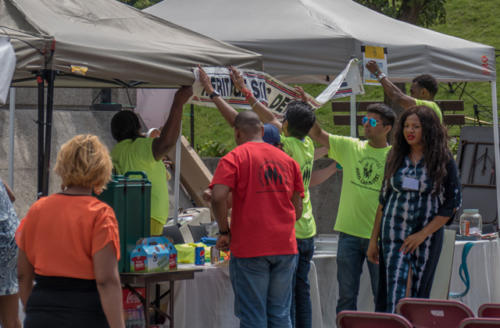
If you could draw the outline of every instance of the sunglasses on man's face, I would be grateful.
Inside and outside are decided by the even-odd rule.
[[[376,127],[378,122],[377,121],[376,119],[367,117],[368,116],[366,116],[362,118],[362,124],[365,125],[368,121],[369,123],[372,127]]]

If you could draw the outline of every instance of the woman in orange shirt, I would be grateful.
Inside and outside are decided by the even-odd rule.
[[[106,204],[92,196],[92,192],[99,194],[111,177],[112,163],[107,149],[95,135],[79,135],[64,144],[58,153],[55,171],[62,179],[62,191],[40,199],[32,205],[26,216],[21,222],[16,235],[16,239],[19,249],[18,265],[19,277],[19,293],[26,312],[24,328],[41,327],[124,327],[121,293],[121,287],[117,265],[120,254],[118,226],[113,210]],[[33,287],[33,280],[37,281]]]

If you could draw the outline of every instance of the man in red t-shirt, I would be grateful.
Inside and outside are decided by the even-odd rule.
[[[246,111],[238,114],[234,125],[237,147],[221,159],[211,182],[212,192],[212,207],[220,229],[217,247],[223,250],[231,249],[230,276],[235,296],[235,313],[240,319],[240,327],[264,327],[268,326],[291,327],[290,312],[293,273],[295,269],[297,249],[294,226],[297,219],[301,217],[302,211],[303,183],[299,165],[289,156],[275,147],[262,142],[263,126],[259,118],[254,112]],[[233,205],[230,231],[228,221],[227,197],[231,191]]]

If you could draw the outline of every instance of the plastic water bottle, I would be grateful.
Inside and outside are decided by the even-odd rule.
[[[475,235],[482,235],[482,218],[480,214],[478,209],[463,209],[463,213],[460,217],[460,234],[464,236]]]

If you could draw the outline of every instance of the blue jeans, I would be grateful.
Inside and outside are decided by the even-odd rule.
[[[291,315],[292,327],[309,328],[312,326],[312,310],[310,294],[310,285],[308,277],[310,269],[310,262],[312,259],[314,252],[314,238],[301,239],[297,239],[298,257],[297,267],[294,276]]]
[[[336,312],[338,313],[344,310],[357,310],[357,298],[359,290],[360,278],[369,242],[369,239],[357,237],[340,232],[338,243],[337,258],[337,276],[339,292],[339,298],[337,303]],[[378,286],[378,282],[379,270],[378,265],[372,263],[368,261],[368,267],[371,281],[371,285],[375,303],[376,297]]]
[[[275,256],[267,256],[248,258],[240,258],[232,256],[229,265],[230,277],[235,297],[235,314],[240,320],[240,327],[245,328],[263,328],[267,327],[272,328],[291,328],[290,311],[292,292],[292,284],[293,274],[296,267],[297,255],[277,255]]]

